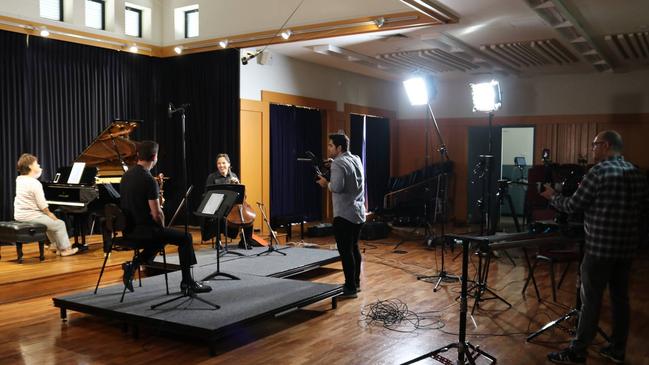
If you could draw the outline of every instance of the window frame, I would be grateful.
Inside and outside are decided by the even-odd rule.
[[[58,1],[59,5],[59,15],[58,19],[54,19],[40,16],[41,18],[58,21],[63,22],[64,20],[64,0],[60,0]],[[40,5],[41,5],[39,0],[39,16],[40,14]]]
[[[200,35],[198,34],[195,36],[190,37],[188,34],[189,28],[189,24],[188,20],[189,14],[194,13],[199,13],[199,9],[197,8],[195,9],[193,9],[184,11],[184,17],[185,25],[184,23],[185,33],[184,31],[185,38],[192,38],[197,37]]]
[[[137,13],[138,15],[138,33],[137,37],[142,39],[142,27],[143,17],[143,13],[142,9],[140,9],[128,6],[125,6],[125,11],[132,11]],[[127,34],[127,35],[132,36],[132,35]]]
[[[86,27],[87,27],[100,30],[106,30],[106,4],[105,0],[85,0],[84,4],[87,4],[88,1],[91,2],[97,3],[101,5],[101,27],[100,29],[88,26],[87,23],[87,18],[86,21]]]

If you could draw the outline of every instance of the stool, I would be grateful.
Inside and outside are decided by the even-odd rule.
[[[6,221],[4,222],[0,222],[0,243],[15,245],[17,252],[18,263],[23,263],[23,254],[22,247],[23,243],[38,242],[39,244],[40,261],[45,260],[44,249],[44,245],[47,238],[46,234],[47,228],[45,225],[36,223],[31,223],[11,221]]]

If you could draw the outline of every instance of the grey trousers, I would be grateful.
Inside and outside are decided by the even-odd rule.
[[[33,219],[28,222],[33,223],[38,223],[43,224],[47,226],[47,230],[46,234],[50,242],[56,246],[58,250],[63,251],[69,249],[71,245],[67,231],[66,225],[64,221],[59,219],[55,220],[51,219],[48,215],[43,214],[43,215],[37,218]]]
[[[631,264],[631,260],[609,260],[595,257],[585,254],[581,266],[581,282],[580,295],[582,304],[576,336],[571,345],[574,350],[579,353],[585,353],[588,347],[592,342],[597,332],[600,312],[604,290],[608,285],[612,311],[612,317],[613,323],[611,340],[612,350],[617,354],[624,354],[628,337],[630,312],[629,299],[629,280]]]

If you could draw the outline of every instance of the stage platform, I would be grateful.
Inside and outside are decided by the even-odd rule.
[[[309,248],[300,248],[283,246],[279,248],[285,255],[274,252],[257,256],[257,254],[267,251],[267,247],[254,247],[248,250],[236,249],[230,249],[230,253],[220,256],[220,271],[243,273],[260,276],[284,278],[315,269],[340,260],[338,250],[333,250]],[[205,268],[216,270],[217,262],[215,249],[196,250],[197,263],[193,268]],[[168,254],[167,259],[167,270],[180,270],[178,254]],[[163,269],[163,258],[158,254],[152,266],[157,269]],[[231,252],[243,253],[246,256],[238,256]],[[196,276],[197,279],[202,277]]]
[[[170,295],[166,295],[164,274],[142,279],[142,287],[137,286],[137,278],[134,282],[135,292],[131,293],[127,291],[124,302],[119,303],[123,285],[114,285],[100,288],[96,295],[91,291],[53,298],[54,305],[60,309],[62,319],[67,319],[67,309],[120,321],[132,327],[137,335],[139,324],[156,330],[156,331],[195,338],[203,341],[209,346],[210,354],[214,355],[216,341],[236,328],[270,316],[277,316],[328,298],[332,298],[332,308],[336,308],[336,296],[342,293],[342,285],[327,284],[254,275],[238,272],[228,272],[237,276],[241,280],[234,280],[218,277],[208,283],[214,289],[209,293],[199,294],[200,298],[204,299],[220,306],[220,309],[214,309],[202,302],[191,298],[185,298],[152,310],[151,305],[167,300],[179,293],[180,271],[169,273]],[[213,273],[212,266],[194,267],[194,276],[199,279]]]

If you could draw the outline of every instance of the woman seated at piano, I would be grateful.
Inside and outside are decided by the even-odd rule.
[[[49,210],[42,185],[38,178],[42,175],[42,170],[39,164],[36,156],[25,153],[20,156],[17,162],[17,170],[19,175],[16,179],[16,195],[14,201],[14,220],[20,222],[35,223],[39,223],[47,226],[46,234],[51,244],[49,248],[61,256],[71,256],[78,252],[78,248],[72,248],[67,232],[66,224],[59,219]]]
[[[219,153],[216,157],[216,165],[217,171],[209,174],[206,180],[205,186],[227,184],[240,184],[240,181],[237,175],[231,171],[231,163],[228,154],[224,153]],[[253,231],[253,225],[243,226],[243,231],[245,236],[245,240],[249,247],[253,241],[252,235]],[[227,230],[229,238],[235,238],[240,230],[235,228],[231,227]],[[239,244],[239,248],[245,248],[244,243],[244,237],[241,237]],[[225,232],[225,228],[226,224],[222,224],[221,232]]]

